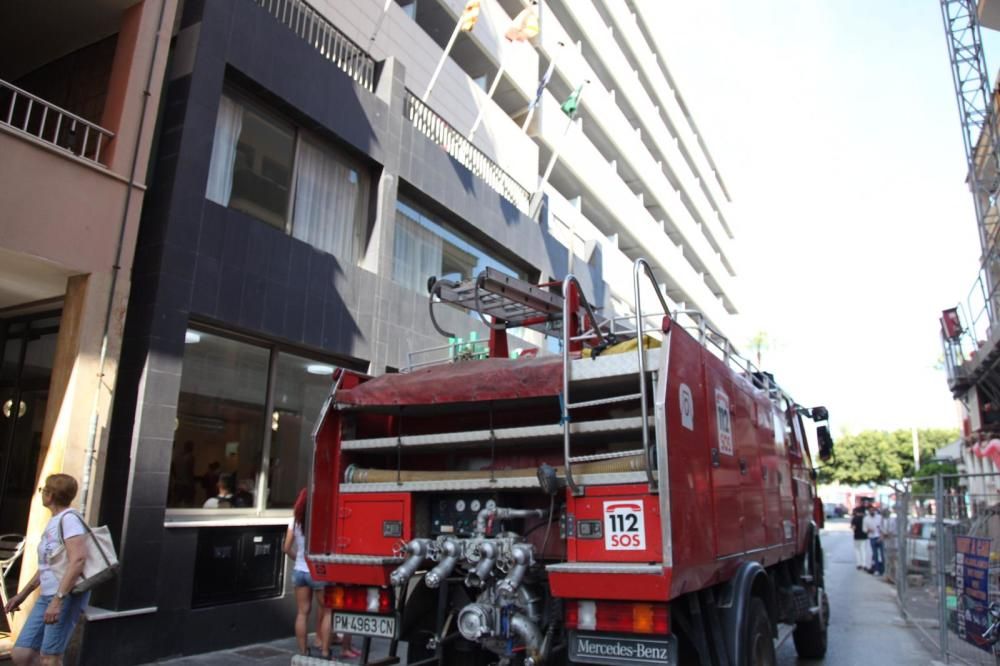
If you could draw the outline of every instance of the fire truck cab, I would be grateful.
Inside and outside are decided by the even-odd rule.
[[[826,409],[800,407],[766,374],[747,362],[697,311],[669,312],[647,262],[638,259],[634,276],[636,314],[624,321],[598,318],[572,274],[557,284],[532,285],[489,269],[467,282],[433,281],[430,312],[444,304],[475,311],[492,330],[487,349],[462,349],[448,359],[373,378],[340,371],[316,431],[307,538],[307,560],[315,579],[328,583],[323,602],[334,609],[334,630],[365,636],[362,663],[543,665],[551,663],[771,665],[780,626],[792,633],[800,656],[818,658],[825,654],[828,614],[819,531],[823,519],[804,419],[826,420]],[[561,354],[509,358],[507,330],[522,326],[560,337]],[[389,639],[389,656],[371,661],[370,637]],[[833,447],[826,427],[818,430],[821,455]],[[657,298],[662,309],[651,315],[642,310],[642,299]]]

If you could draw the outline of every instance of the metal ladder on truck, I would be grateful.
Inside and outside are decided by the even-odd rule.
[[[567,484],[576,495],[583,492],[583,483],[573,476],[573,465],[641,455],[646,480],[652,492],[657,490],[657,459],[655,449],[650,445],[645,328],[641,297],[642,276],[648,277],[665,315],[669,313],[669,307],[661,292],[648,262],[640,257],[634,264],[635,324],[638,392],[575,402],[570,401],[570,388],[574,375],[574,364],[581,361],[572,358],[572,352],[582,349],[584,342],[592,342],[592,349],[601,350],[616,340],[607,332],[607,322],[600,323],[577,278],[570,273],[559,283],[536,285],[512,277],[492,268],[487,268],[476,277],[461,282],[438,280],[432,283],[429,309],[432,323],[438,332],[451,339],[455,336],[441,327],[434,316],[434,305],[439,302],[478,313],[482,321],[491,331],[491,353],[497,354],[495,332],[522,326],[549,335],[562,331],[563,384],[560,402],[565,476]],[[642,449],[574,456],[572,452],[572,411],[635,400],[640,402]],[[561,294],[547,290],[561,283]]]

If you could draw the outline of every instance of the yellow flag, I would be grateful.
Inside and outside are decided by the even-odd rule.
[[[473,29],[479,17],[480,11],[480,0],[469,0],[466,5],[459,19],[459,26],[462,31],[469,32]]]

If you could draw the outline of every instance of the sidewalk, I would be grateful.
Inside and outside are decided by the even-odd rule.
[[[243,646],[231,649],[177,658],[160,660],[142,666],[162,665],[177,666],[233,666],[251,664],[259,666],[289,666],[298,652],[295,637],[291,637],[270,642]],[[356,666],[359,662],[359,658],[339,659],[340,646],[333,646],[332,653],[334,658],[333,662],[317,658],[295,658],[294,663],[298,666],[345,664]],[[372,658],[386,656],[388,651],[388,640],[372,639]],[[361,645],[361,638],[355,637],[353,646],[360,651]]]

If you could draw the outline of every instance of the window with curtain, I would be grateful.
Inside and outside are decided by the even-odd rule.
[[[393,246],[392,280],[418,291],[426,292],[429,276],[459,280],[472,277],[489,266],[521,279],[528,279],[527,273],[501,260],[442,221],[436,219],[413,203],[401,199],[397,201]]]
[[[295,190],[292,229],[293,236],[340,258],[352,261],[356,258],[360,232],[364,230],[368,185],[368,177],[336,152],[304,136],[299,143],[295,161]]]
[[[206,197],[219,204],[243,211],[280,229],[286,229],[289,204],[295,136],[294,127],[254,107],[228,96],[223,96],[220,101],[209,172]]]
[[[192,327],[187,332],[171,460],[167,508],[239,509],[260,511],[269,508],[291,508],[300,489],[308,483],[312,446],[312,432],[329,389],[336,366],[330,359],[311,358],[262,342],[245,341],[216,331]]]
[[[367,220],[370,177],[363,167],[331,145],[322,142],[266,111],[237,97],[225,95],[220,100],[205,197],[218,204],[240,210],[278,228],[315,247],[349,262],[356,261]]]

